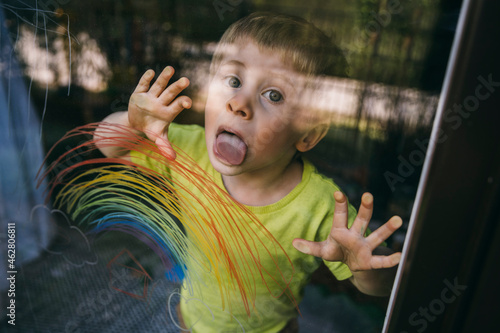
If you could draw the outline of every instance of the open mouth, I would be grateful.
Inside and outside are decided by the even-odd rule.
[[[214,144],[214,152],[218,158],[230,165],[240,165],[244,160],[246,156],[247,152],[247,146],[239,134],[234,132],[229,129],[221,128],[217,131],[216,138]]]

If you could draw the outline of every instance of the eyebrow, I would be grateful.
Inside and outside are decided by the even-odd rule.
[[[237,60],[230,60],[224,61],[224,59],[221,63],[221,66],[228,65],[233,65],[242,66],[240,67],[246,68],[245,64]]]
[[[286,75],[280,73],[270,72],[273,78],[277,78],[283,80],[295,90],[297,90],[295,88],[294,81],[290,80],[290,78]],[[246,67],[244,63],[240,61],[232,59],[225,61],[223,60],[220,65],[221,67],[223,66],[230,65],[234,65],[242,67],[246,69]]]

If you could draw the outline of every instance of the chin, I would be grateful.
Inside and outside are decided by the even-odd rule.
[[[225,176],[236,176],[245,173],[247,169],[244,165],[245,161],[242,164],[238,165],[230,165],[225,163],[220,160],[212,153],[209,154],[209,159],[211,164],[214,168],[216,171]]]
[[[221,174],[225,176],[233,176],[238,175],[244,172],[242,167],[240,166],[242,165],[235,166],[227,165],[218,160],[215,156],[210,156],[210,161],[215,170]]]

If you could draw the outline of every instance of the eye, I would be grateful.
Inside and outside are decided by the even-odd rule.
[[[270,91],[266,91],[263,95],[271,101],[271,102],[276,103],[283,101],[283,96],[279,91],[275,90],[268,90]]]
[[[241,87],[241,83],[239,79],[236,77],[232,76],[228,78],[227,77],[226,81],[228,85],[232,88],[237,88]]]

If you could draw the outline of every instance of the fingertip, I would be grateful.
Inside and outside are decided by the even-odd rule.
[[[372,194],[368,192],[367,192],[363,194],[362,198],[362,202],[366,205],[370,205],[372,204],[374,199]]]
[[[166,146],[158,145],[158,147],[162,155],[170,161],[174,161],[176,158],[176,153],[172,150],[167,148]]]
[[[171,151],[166,155],[164,156],[170,161],[174,161],[176,159],[176,155],[175,151],[171,150],[173,151]]]
[[[164,74],[169,76],[173,74],[174,72],[174,68],[170,66],[167,66],[163,71]]]
[[[394,265],[398,265],[400,262],[402,257],[402,253],[400,252],[396,252],[398,253],[394,253],[393,256],[392,261]]]
[[[151,69],[148,69],[144,74],[144,78],[149,79],[153,78],[155,74],[155,71]]]
[[[337,202],[341,203],[343,202],[345,198],[344,194],[340,191],[336,191],[334,194],[334,198]]]
[[[311,250],[310,250],[309,246],[308,246],[303,242],[299,239],[294,239],[292,242],[292,244],[296,250],[300,251],[301,252],[307,254],[309,254]]]
[[[162,156],[166,158],[171,161],[175,160],[176,156],[176,154],[172,147],[167,144],[166,145],[166,140],[160,136],[156,139],[155,143],[157,146]]]
[[[392,226],[393,224],[393,227],[397,229],[401,227],[403,223],[403,221],[401,217],[399,216],[395,216],[391,219],[393,219]]]
[[[187,101],[183,101],[182,103],[182,107],[186,109],[192,108],[191,107],[191,103],[190,103]]]

